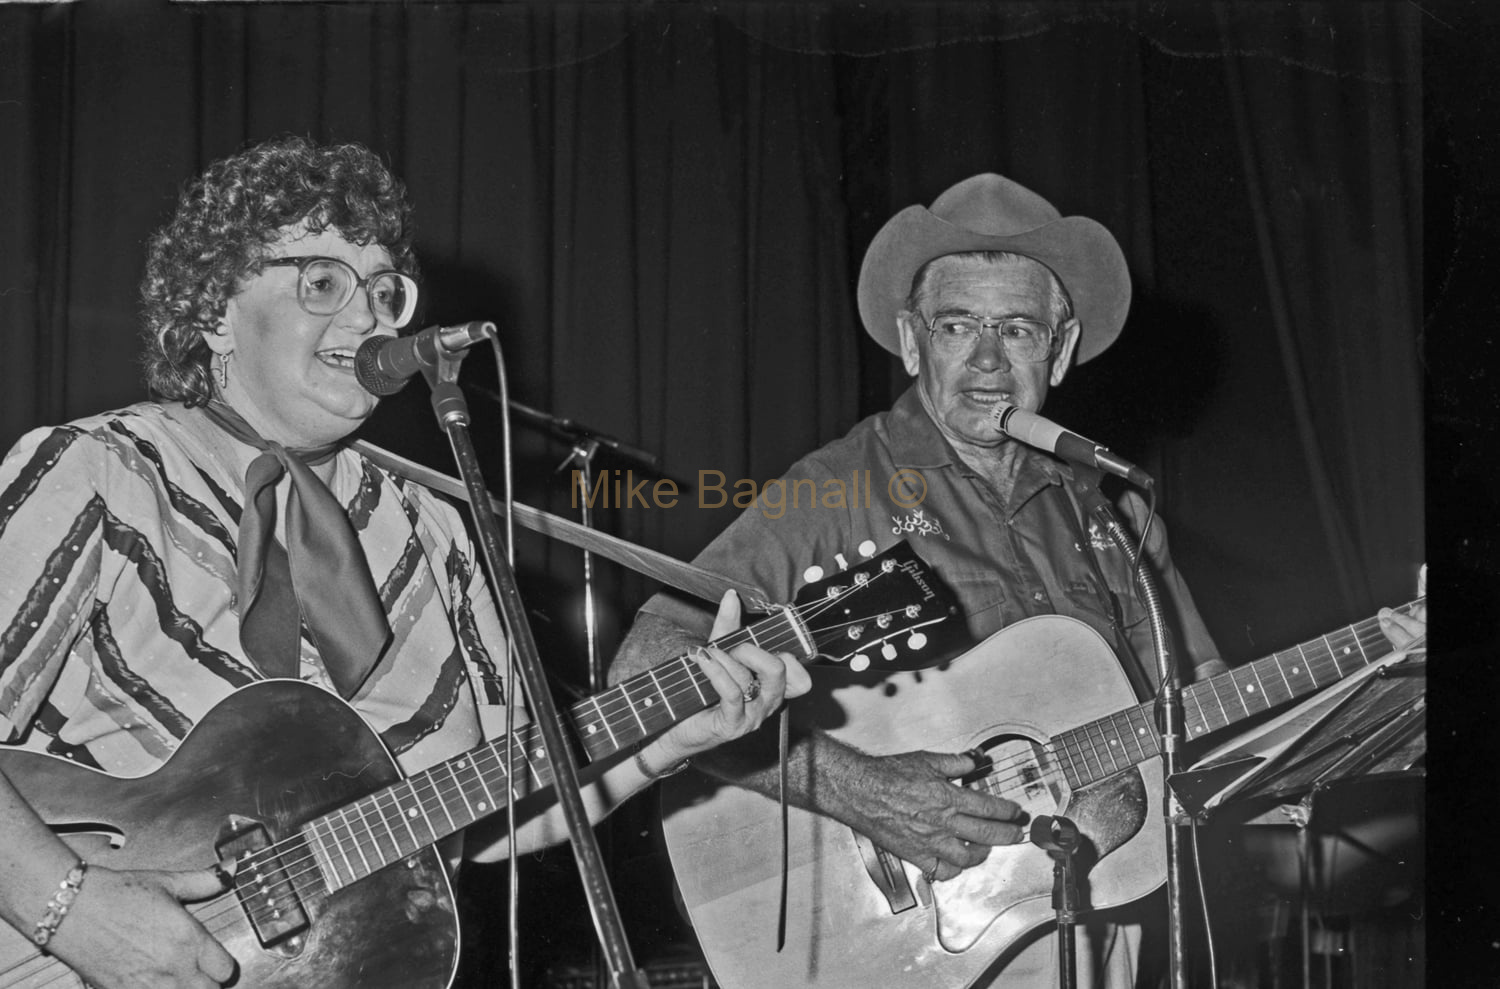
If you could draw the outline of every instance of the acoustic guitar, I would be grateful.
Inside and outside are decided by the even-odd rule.
[[[507,806],[507,790],[519,798],[553,784],[551,766],[534,725],[405,778],[375,732],[337,695],[295,680],[271,680],[250,685],[228,696],[196,723],[166,763],[148,775],[122,780],[48,755],[0,751],[0,766],[31,806],[92,864],[113,869],[199,869],[232,862],[233,889],[189,908],[238,961],[237,989],[439,989],[451,985],[460,946],[451,886],[434,843]],[[715,642],[725,649],[746,641],[800,656],[843,657],[870,646],[921,649],[926,628],[956,613],[955,605],[905,543],[799,591],[794,603]],[[565,713],[572,740],[588,761],[611,756],[718,702],[718,696],[690,656],[681,656],[574,705]],[[0,924],[0,988],[78,987],[83,980],[17,932]]]
[[[665,838],[683,899],[714,975],[725,989],[930,985],[961,989],[1002,968],[1025,934],[1052,920],[1053,861],[1031,844],[992,848],[986,861],[950,880],[928,884],[919,871],[832,818],[791,807],[788,814],[788,882],[784,945],[778,947],[782,822],[775,800],[690,773],[667,781],[662,794]],[[1108,908],[1140,898],[1165,883],[1165,833],[1161,808],[1162,774],[1152,705],[1138,703],[1110,647],[1091,627],[1070,618],[1048,616],[1018,621],[949,663],[921,670],[814,668],[815,689],[792,706],[793,717],[869,754],[982,749],[989,764],[960,783],[1015,801],[1033,816],[1065,815],[1082,831],[1089,908]],[[1338,681],[1392,652],[1373,618],[1184,688],[1185,730],[1190,741]]]

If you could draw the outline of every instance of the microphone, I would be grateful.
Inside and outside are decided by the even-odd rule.
[[[1155,482],[1147,473],[1093,441],[1071,432],[1045,418],[1022,409],[1008,402],[1001,401],[990,415],[1000,430],[1018,440],[1062,457],[1121,477],[1141,487],[1152,488]]]
[[[497,332],[494,322],[478,320],[452,326],[431,326],[409,336],[397,337],[372,337],[359,347],[355,355],[355,372],[359,384],[373,394],[380,396],[393,394],[401,389],[409,378],[425,368],[435,367],[440,357],[456,355],[482,340],[493,338]]]

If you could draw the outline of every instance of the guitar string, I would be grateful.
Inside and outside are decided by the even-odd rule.
[[[979,782],[990,788],[992,792],[1007,789],[1009,784],[1021,779],[1020,773],[1022,769],[1027,768],[1028,764],[1023,763],[1015,759],[1011,759],[1006,762],[1001,762],[996,765],[1003,771],[999,772],[993,772],[989,774]],[[1145,759],[1150,757],[1150,754],[1144,754],[1141,758],[1134,759],[1122,766],[1121,766],[1113,755],[1110,756],[1112,762],[1116,763],[1113,768],[1094,777],[1094,779],[1102,778],[1129,767],[1138,764]],[[1068,744],[1067,739],[1067,735],[1076,735],[1086,732],[1091,729],[1097,732],[1097,725],[1102,723],[1107,720],[1114,720],[1121,716],[1121,712],[1116,713],[1089,725],[1084,726],[1060,737],[1062,738],[1065,746]],[[1076,756],[1072,751],[1064,751],[1070,761],[1076,766],[1082,764],[1085,771],[1089,771],[1087,754],[1083,749],[1082,745],[1079,744]],[[1101,769],[1104,769],[1103,760],[1096,755],[1094,760],[1099,763]],[[1339,669],[1336,659],[1334,669],[1339,676],[1343,675]],[[1345,629],[1343,633],[1333,633],[1334,636],[1341,634],[1347,635],[1350,631]],[[1006,776],[1005,771],[1011,771],[1013,775],[1009,777]],[[1243,669],[1231,672],[1243,674]],[[1138,712],[1128,711],[1123,713],[1127,715]],[[1290,650],[1282,654],[1277,654],[1278,656],[1290,654]],[[385,820],[383,811],[381,811],[382,823]],[[1326,643],[1331,637],[1324,637]],[[1221,675],[1227,679],[1229,674]],[[1091,783],[1093,778],[1086,781]],[[1332,658],[1332,653],[1330,650],[1330,658]],[[1318,679],[1314,674],[1313,679]],[[1079,775],[1077,773],[1075,768],[1075,775]],[[1299,650],[1303,647],[1298,647]],[[1361,648],[1363,651],[1363,644]]]
[[[1334,662],[1334,671],[1340,679],[1345,675],[1340,668],[1332,644],[1331,637],[1340,636],[1346,636],[1352,633],[1363,654],[1365,653],[1363,641],[1364,635],[1372,630],[1368,626],[1376,620],[1372,619],[1323,637],[1329,656]],[[968,785],[987,789],[991,792],[1003,791],[1003,787],[996,785],[1004,781],[1002,774],[993,772],[980,779],[972,782]],[[48,965],[62,965],[54,958],[38,953],[27,959],[23,959],[4,970],[0,974],[10,975],[17,969],[32,961],[40,961],[45,963],[44,968]],[[200,922],[207,922],[219,919],[226,913],[232,913],[233,909],[241,905],[232,898],[230,898],[227,892],[215,900],[228,900],[227,905],[229,909],[222,910],[217,914],[208,914],[199,916]],[[1083,731],[1101,723],[1106,720],[1112,720],[1122,714],[1128,715],[1144,711],[1150,705],[1140,705],[1135,708],[1129,709],[1125,712],[1118,712],[1105,718],[1099,719],[1089,724],[1073,730],[1073,732]],[[1279,661],[1283,656],[1289,657],[1292,650],[1285,650],[1250,665],[1257,665],[1275,660]],[[1419,599],[1396,610],[1408,613],[1425,599]],[[1229,671],[1214,678],[1214,680],[1232,679],[1234,674],[1246,668],[1242,667],[1237,670]],[[1113,772],[1118,772],[1120,768],[1129,768],[1145,759],[1130,762],[1126,767],[1118,767]],[[1010,761],[1012,767],[1021,765],[1020,760],[1012,759]],[[71,977],[71,972],[65,971],[60,974],[60,978]],[[1294,648],[1297,652],[1302,650],[1312,642]],[[1309,667],[1322,660],[1317,659],[1309,661]],[[21,977],[28,978],[39,973],[31,972]],[[1375,630],[1379,639],[1383,638],[1383,634],[1378,633],[1378,625]],[[42,985],[52,985],[58,980],[52,980]],[[431,846],[432,842],[422,845],[424,849]],[[292,839],[286,839],[274,844],[282,844]],[[1281,700],[1268,703],[1281,703]],[[807,606],[810,611],[813,606]],[[221,924],[219,929],[224,929]],[[1371,641],[1377,641],[1373,637]],[[300,831],[297,837],[301,837]],[[231,920],[237,919],[231,916]],[[679,660],[685,657],[678,657]],[[670,700],[667,705],[670,707]],[[268,849],[275,846],[268,846]]]
[[[274,859],[277,853],[282,853],[300,840],[303,844],[306,855],[301,862],[294,859],[279,863],[274,881],[287,883],[307,901],[312,899],[305,890],[298,888],[298,881],[315,872],[317,868],[316,858],[310,849],[306,834],[300,828],[297,833],[254,852],[249,858]],[[648,678],[666,702],[668,709],[675,715],[675,709],[672,702],[674,695],[679,700],[695,693],[700,701],[706,701],[702,690],[705,686],[712,693],[713,687],[706,677],[685,666],[662,674],[659,667],[649,672]],[[228,929],[218,921],[228,919],[231,927],[240,923],[242,914],[249,910],[237,897],[231,897],[227,892],[204,906],[210,909],[197,913],[198,919],[207,926],[214,925],[220,930]],[[837,606],[847,597],[865,590],[870,583],[892,571],[878,571],[866,582],[854,582],[836,595],[831,595],[817,601],[790,609],[798,617],[814,616]],[[391,806],[399,810],[400,804],[395,785],[353,801],[354,805],[369,803],[380,817],[380,821],[390,835],[392,848],[400,849],[401,842],[386,816],[386,808],[380,807],[382,800],[388,798]],[[457,776],[457,770],[468,767],[456,764],[463,759],[459,757],[444,764],[453,778],[449,784],[438,784],[430,775],[430,770],[421,774],[433,783],[433,795],[439,802],[452,825],[453,819],[446,809],[454,793],[463,793],[464,789]],[[606,723],[623,708],[633,710],[634,706],[629,697],[628,685],[640,678],[633,678],[606,695],[614,709],[611,714],[597,697],[591,699],[596,710]],[[778,633],[773,630],[773,637],[766,639],[765,647],[772,651],[779,651],[785,647],[800,644],[801,638],[788,621],[784,630]],[[473,768],[482,786],[486,783],[483,769],[477,764],[487,756],[498,765],[499,755],[493,750],[498,746],[487,746],[469,753],[468,765]],[[431,823],[432,819],[425,804],[425,799],[417,791],[415,780],[410,780],[407,789],[416,799],[428,821],[428,832],[434,834],[433,840],[419,843],[408,855],[431,847],[438,839]],[[738,629],[723,637],[714,644],[729,649],[745,641],[757,641],[752,628]],[[334,837],[334,828],[330,823],[330,836],[337,842],[341,855],[347,840],[354,837],[353,825],[346,822],[344,826],[344,834]],[[876,615],[861,617],[823,627],[824,631],[853,626],[872,620]],[[516,778],[515,761],[513,757],[511,773],[501,773],[501,778],[496,780],[510,787]],[[513,748],[518,750],[523,769],[531,770],[530,760],[525,757],[525,748],[518,745]],[[55,959],[45,958],[40,953],[31,958],[53,964]],[[776,617],[757,624],[774,626]],[[687,656],[676,657],[676,662],[680,664],[687,662]],[[408,822],[408,831],[415,841],[415,831]],[[376,870],[369,870],[366,862],[366,875]],[[221,908],[214,912],[208,912],[215,906]],[[374,832],[368,823],[365,830]],[[579,706],[587,705],[591,701],[583,701]],[[7,975],[18,966],[6,970]],[[704,707],[711,706],[712,702],[705,702]],[[538,773],[538,784],[543,783]],[[690,689],[684,689],[684,680]],[[307,868],[298,868],[306,862]],[[374,844],[379,848],[378,837]],[[395,861],[405,855],[390,859]],[[446,786],[446,792],[442,791],[441,786]],[[526,731],[535,727],[528,725]],[[634,720],[641,721],[637,714]],[[880,642],[883,638],[872,641]]]
[[[1074,785],[1087,785],[1148,760],[1159,752],[1159,741],[1151,714],[1152,704],[1148,702],[1101,718],[1050,737],[1042,743]],[[1372,618],[1321,637],[1323,655],[1307,656],[1305,649],[1316,644],[1314,640],[1223,673],[1187,689],[1201,689],[1231,683],[1247,716],[1251,714],[1237,683],[1249,673],[1260,683],[1259,670],[1250,669],[1267,663],[1266,668],[1292,660],[1294,655],[1306,664],[1311,687],[1284,697],[1272,698],[1268,694],[1264,710],[1320,689],[1318,673],[1332,674],[1324,683],[1330,685],[1347,676],[1339,662],[1337,644],[1346,644],[1351,639],[1360,649],[1359,669],[1370,664],[1368,644],[1376,646],[1385,641],[1376,619]],[[1151,741],[1158,751],[1145,753],[1143,743],[1135,743],[1143,752],[1142,756],[1107,769],[1091,736],[1107,739],[1104,724],[1121,718],[1142,720],[1152,728]],[[1023,756],[1011,756],[992,764],[991,770],[967,785],[1000,796],[1031,781],[1027,775],[1036,763]],[[1103,772],[1094,774],[1088,765],[1089,757],[1085,743],[1096,752],[1092,758]],[[1426,599],[1419,599],[1394,610],[1409,613]],[[1059,762],[1062,755],[1075,770],[1069,775]],[[1373,657],[1379,660],[1390,653],[1386,649]],[[1110,760],[1115,763],[1117,756],[1109,753]]]
[[[464,787],[457,777],[458,770],[466,770],[483,785],[487,778],[494,779],[494,774],[480,764],[486,760],[498,764],[498,757],[493,750],[486,748],[470,754],[476,757],[468,760],[468,765],[458,765],[457,760],[446,763],[451,779],[445,783],[438,783],[428,774],[423,775],[433,784],[432,793],[445,815],[449,817],[450,831],[458,829],[446,808],[452,803],[452,794],[456,792],[463,795]],[[712,688],[703,676],[682,665],[665,676],[658,672],[654,678],[655,686],[667,702],[668,709],[676,713],[672,701],[675,696],[679,701],[685,696],[698,695],[699,700],[704,700],[702,687]],[[363,798],[354,805],[363,804],[371,808],[371,817],[378,817],[380,825],[384,827],[393,848],[400,850],[401,843],[396,830],[391,826],[387,811],[393,809],[400,818],[400,800],[393,788]],[[342,826],[336,826],[329,820],[329,837],[333,840],[349,867],[350,872],[357,871],[354,863],[344,852],[353,837],[353,829],[348,820],[346,807]],[[839,595],[793,609],[805,616],[817,613],[839,604],[849,595],[863,589],[861,585],[856,585]],[[294,859],[281,863],[281,871],[288,874],[288,878],[293,884],[307,872],[317,868],[310,851],[305,861],[312,861],[307,870],[295,871],[302,863]],[[408,792],[416,798],[422,812],[428,819],[428,832],[436,832],[431,823],[433,816],[426,806],[426,798],[421,795],[414,786],[407,786]],[[617,714],[620,707],[631,709],[635,706],[630,700],[629,691],[622,689],[612,693],[612,698],[621,701],[615,705]],[[794,643],[798,640],[794,629],[790,629],[792,634],[768,641],[770,648],[777,649]],[[408,830],[411,834],[414,845],[410,851],[418,851],[430,845],[432,841],[417,838],[408,820]],[[854,618],[835,625],[819,626],[824,631],[870,620],[871,616],[864,618]],[[628,729],[631,720],[641,721],[638,713],[632,710],[632,719],[622,719],[622,726]],[[513,780],[517,774],[513,770],[510,774],[500,777],[499,782]],[[735,636],[725,636],[720,639],[720,645],[731,645],[730,639]],[[531,768],[522,751],[521,768]],[[365,875],[371,871],[366,860],[363,864]],[[358,850],[361,843],[355,838],[353,848]],[[378,834],[366,823],[365,831]],[[537,781],[539,785],[547,782],[538,775]],[[685,663],[685,657],[678,657],[678,663]],[[682,685],[685,679],[690,689],[684,689]],[[762,622],[755,627],[772,623],[774,629],[774,622]],[[595,704],[602,712],[605,705]],[[377,837],[375,844],[377,849],[381,846]],[[360,808],[360,816],[364,817],[364,810]],[[333,862],[334,868],[337,872],[337,863]],[[472,817],[473,810],[472,805],[469,810]],[[516,749],[524,749],[519,744]],[[661,670],[658,666],[654,672]]]

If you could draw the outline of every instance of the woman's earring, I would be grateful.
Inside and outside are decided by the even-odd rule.
[[[230,358],[230,353],[217,354],[217,364],[215,368],[215,375],[217,379],[220,391],[227,387],[227,370]]]

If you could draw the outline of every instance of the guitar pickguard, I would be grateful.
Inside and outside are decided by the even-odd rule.
[[[956,953],[970,949],[1003,914],[1039,898],[1049,905],[1054,881],[1052,859],[1025,841],[1015,846],[993,848],[984,862],[949,880],[932,884],[937,940],[945,951]],[[1064,816],[1079,828],[1081,844],[1074,857],[1080,874],[1079,893],[1086,908],[1089,904],[1087,877],[1096,865],[1138,833],[1144,825],[1149,803],[1141,773],[1133,768],[1072,793],[1072,799],[1058,805],[1051,800],[1051,790],[1044,787],[1029,788],[1028,799],[1019,801],[1032,819],[1039,815]]]

